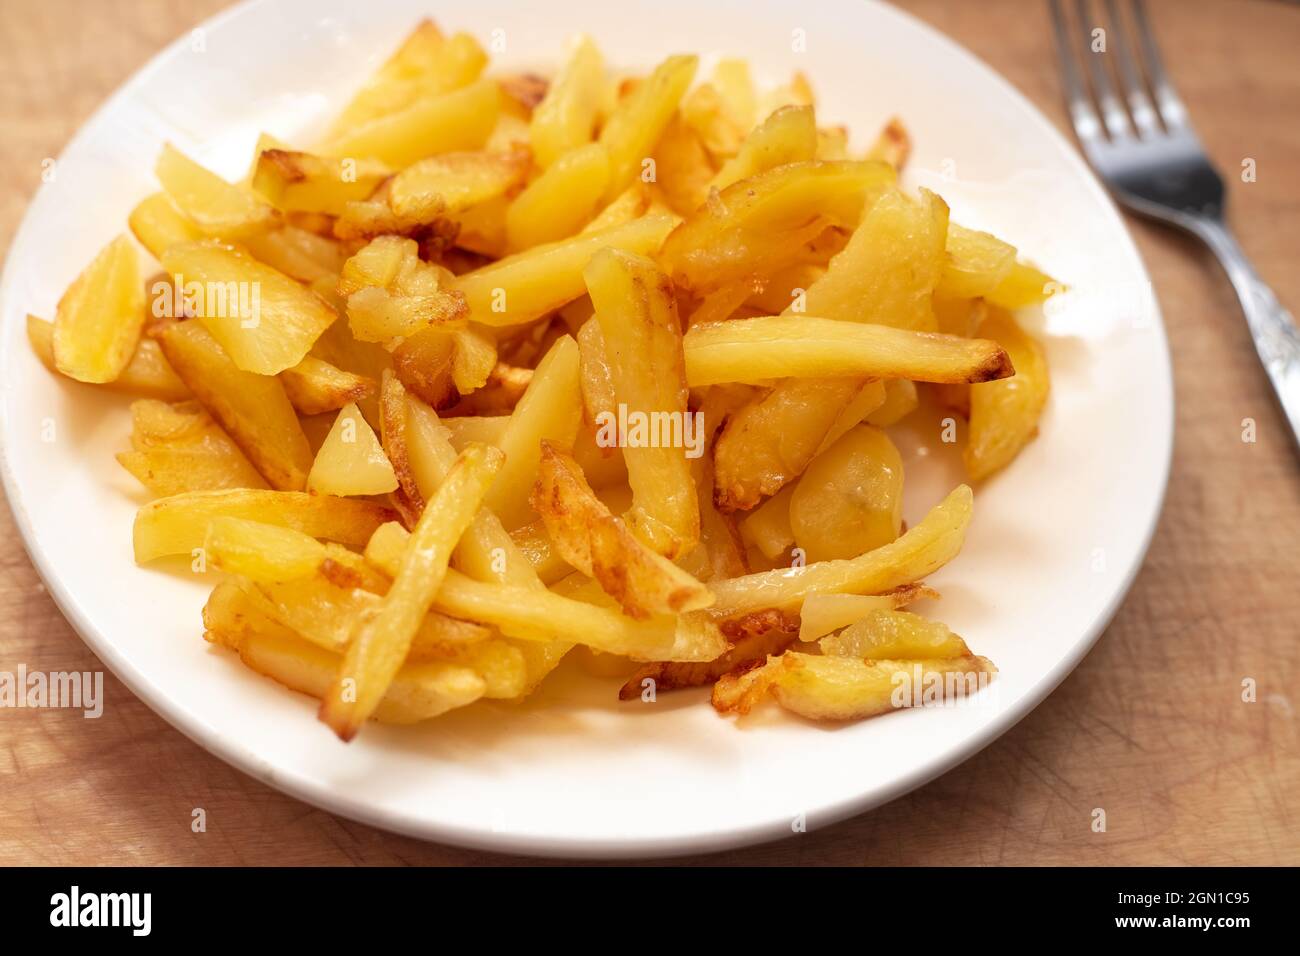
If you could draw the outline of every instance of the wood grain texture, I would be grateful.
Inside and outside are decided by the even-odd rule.
[[[1173,479],[1148,561],[1123,607],[1093,652],[1043,705],[997,742],[941,779],[872,813],[778,843],[683,862],[733,864],[1300,864],[1300,737],[1296,694],[1300,604],[1295,547],[1300,538],[1300,473],[1231,291],[1208,252],[1161,227],[1131,223],[1157,288],[1173,349],[1178,409]],[[235,771],[176,732],[107,674],[108,710],[98,721],[67,711],[0,710],[0,864],[468,864],[516,862],[512,859],[401,838],[315,810]],[[1152,6],[1170,70],[1217,165],[1232,173],[1246,156],[1257,161],[1258,182],[1231,184],[1231,216],[1243,245],[1284,303],[1300,313],[1300,205],[1297,47],[1300,43],[1300,8],[1262,0],[1165,0]],[[6,0],[0,37],[0,162],[0,245],[6,248],[40,176],[42,158],[55,155],[102,99],[161,47],[225,5],[221,0]],[[975,51],[1065,129],[1044,4],[1022,0],[906,0],[903,6]],[[0,513],[0,669],[81,670],[101,667],[53,606],[24,552],[7,509]],[[1242,678],[1258,680],[1258,703],[1240,702]],[[194,807],[207,809],[207,833],[189,831]],[[1241,442],[1241,420],[1258,421],[1258,443]],[[1091,811],[1107,812],[1107,833],[1090,831]]]

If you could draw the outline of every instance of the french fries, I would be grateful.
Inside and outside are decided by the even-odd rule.
[[[52,348],[55,367],[65,375],[84,382],[104,383],[113,381],[124,372],[135,354],[145,318],[144,292],[135,250],[125,236],[120,236],[103,249],[74,282],[59,301],[54,322]]]
[[[973,480],[980,480],[1005,467],[1037,432],[1038,420],[1046,403],[1049,390],[1049,374],[1043,349],[1035,339],[1020,328],[1012,317],[1000,311],[994,311],[979,326],[979,334],[996,340],[1007,350],[1016,366],[1017,374],[1001,382],[972,386],[970,393],[970,427],[968,441],[963,455],[968,473]]]
[[[654,613],[676,613],[704,608],[713,602],[712,594],[699,582],[632,536],[623,521],[611,513],[592,491],[577,463],[553,444],[543,440],[538,481],[531,499],[532,507],[541,514],[552,540],[568,564],[599,581],[603,589],[620,603],[626,615],[643,620]]]
[[[952,560],[961,548],[972,511],[973,496],[969,487],[960,484],[920,522],[893,542],[849,560],[830,560],[787,569],[756,573],[710,584],[716,599],[708,613],[720,618],[730,618],[764,608],[797,610],[806,596],[818,593],[879,594],[919,581]]]
[[[671,218],[660,216],[648,216],[609,229],[533,248],[457,278],[451,287],[464,295],[472,320],[490,326],[512,326],[530,322],[576,299],[586,291],[583,272],[591,258],[601,249],[612,248],[635,254],[644,254],[657,249],[672,227]]]
[[[760,383],[769,379],[830,376],[863,376],[937,382],[971,383],[1004,379],[1015,373],[1006,352],[996,342],[896,329],[881,325],[852,323],[812,317],[793,315],[734,320],[693,327],[685,337],[686,381],[693,387],[730,382]]]
[[[204,234],[226,240],[237,240],[267,231],[280,221],[276,209],[250,190],[226,181],[183,154],[169,144],[165,144],[155,168],[155,173],[167,195],[183,215]]]
[[[412,640],[437,593],[457,542],[477,511],[504,458],[499,450],[481,445],[466,448],[424,510],[407,546],[391,586],[375,616],[362,619],[343,659],[336,680],[322,700],[320,717],[341,739],[349,740],[379,705],[406,658]]]
[[[639,441],[606,419],[599,423],[602,433],[613,432],[624,448],[634,500],[627,519],[633,532],[660,554],[673,558],[688,552],[699,539],[699,511],[685,446],[702,441],[698,426],[687,436],[687,427],[699,421],[688,414],[681,331],[671,284],[651,260],[609,249],[596,255],[586,269],[586,282],[596,309],[617,404],[642,416],[651,432]],[[671,433],[675,422],[680,434],[664,436],[662,421]],[[616,443],[607,437],[605,446]]]
[[[490,70],[486,48],[468,32],[446,35],[425,19],[344,107],[322,141],[303,145],[262,134],[240,181],[225,180],[168,144],[157,157],[157,190],[137,199],[126,235],[110,241],[56,304],[53,322],[27,317],[32,350],[53,373],[133,397],[131,435],[118,460],[155,498],[137,511],[132,538],[137,564],[171,558],[222,574],[203,610],[203,635],[254,671],[319,700],[318,718],[346,742],[369,720],[412,724],[485,699],[521,700],[573,655],[630,706],[671,689],[711,686],[716,711],[740,716],[768,699],[812,720],[853,720],[978,692],[996,669],[946,626],[904,609],[938,596],[924,581],[960,552],[974,507],[971,489],[961,484],[910,529],[903,525],[904,462],[889,430],[919,408],[917,383],[970,418],[963,455],[972,482],[1003,469],[1034,436],[1050,390],[1045,350],[1009,312],[1039,304],[1061,286],[999,237],[950,222],[943,199],[897,185],[912,142],[900,119],[891,119],[861,159],[847,128],[825,122],[803,73],[774,89],[761,88],[745,61],[724,56],[700,84],[695,55],[670,55],[644,76],[613,75],[593,39],[578,38],[555,75]],[[172,278],[144,286],[136,241]]]
[[[344,496],[380,495],[397,490],[398,482],[393,467],[371,428],[355,404],[349,403],[339,413],[323,444],[317,452],[306,485],[308,491],[317,494]]]
[[[142,398],[132,404],[133,428],[131,438],[132,450],[116,455],[118,462],[152,492],[163,497],[183,492],[238,488],[266,488],[266,482],[232,440],[198,403],[191,401],[173,404]]]
[[[341,499],[302,493],[245,489],[229,489],[186,493],[158,499],[142,507],[136,516],[133,532],[135,558],[139,565],[169,555],[188,554],[203,545],[209,522],[218,517],[232,517],[282,526],[353,547],[364,546],[377,527],[397,517],[391,509],[368,501]]]
[[[305,434],[281,382],[276,378],[239,369],[213,337],[195,320],[165,323],[156,330],[155,336],[167,361],[211,415],[225,430],[271,486],[283,490],[302,490],[313,458]]]
[[[215,240],[169,246],[160,260],[199,319],[239,369],[262,375],[274,375],[300,363],[318,337],[337,319],[337,314],[325,302],[297,282],[257,260],[238,247]],[[189,296],[190,289],[197,289],[198,295]]]

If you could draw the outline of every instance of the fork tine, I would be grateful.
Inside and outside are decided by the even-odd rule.
[[[1114,36],[1117,64],[1132,119],[1140,135],[1144,137],[1159,134],[1159,123],[1153,104],[1148,96],[1131,49],[1116,0],[1106,0],[1109,18]]]
[[[1088,27],[1090,20],[1088,0],[1076,0],[1081,36],[1083,56],[1087,64],[1093,87],[1109,135],[1112,140],[1124,138],[1129,135],[1128,117],[1116,94],[1103,57],[1092,50],[1090,43],[1090,31]]]
[[[1133,11],[1145,64],[1146,73],[1152,88],[1160,115],[1166,129],[1184,125],[1187,117],[1186,109],[1168,81],[1149,21],[1144,0],[1134,0]]]
[[[1064,90],[1075,131],[1082,145],[1086,148],[1091,147],[1101,139],[1101,123],[1090,100],[1077,64],[1069,37],[1069,29],[1060,0],[1049,0],[1049,7],[1053,23],[1058,59],[1061,69]]]

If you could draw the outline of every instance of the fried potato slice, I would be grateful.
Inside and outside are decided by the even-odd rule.
[[[461,88],[437,95],[418,98],[407,106],[344,130],[323,148],[331,156],[375,159],[395,168],[403,168],[429,156],[456,151],[476,150],[484,145],[496,125],[500,110],[500,93],[495,81],[479,79]]]
[[[248,668],[294,690],[322,700],[332,690],[342,657],[300,637],[246,606],[222,612],[213,607],[219,592],[215,592],[205,611],[205,640],[235,651]],[[471,666],[444,660],[426,660],[400,666],[374,709],[373,717],[381,723],[410,724],[429,719],[485,696],[489,683]]]
[[[795,537],[790,518],[790,502],[797,484],[789,484],[751,511],[743,520],[741,527],[744,538],[770,560],[777,560],[795,545]]]
[[[239,369],[263,375],[275,375],[300,363],[315,341],[338,317],[328,304],[294,280],[256,260],[243,249],[214,239],[171,246],[162,255],[162,266],[178,285],[177,298],[181,297]]]
[[[370,426],[354,403],[349,403],[342,408],[324,442],[317,453],[307,480],[307,491],[316,494],[346,496],[380,495],[396,490],[399,484],[393,467]]]
[[[723,157],[735,156],[746,134],[754,127],[757,120],[757,96],[747,62],[737,59],[723,59],[718,62],[710,80],[697,86],[681,103],[681,114],[713,155]]]
[[[901,526],[904,469],[900,454],[885,432],[868,425],[857,425],[817,457],[809,465],[790,496],[788,518],[796,542],[808,561],[848,559],[896,540]]]
[[[676,284],[701,294],[735,279],[771,271],[794,260],[803,245],[818,236],[827,226],[856,227],[866,204],[894,181],[895,171],[885,163],[811,161],[792,163],[765,171],[727,187],[673,230],[664,242],[662,258]]]
[[[643,665],[629,677],[619,691],[619,700],[636,699],[648,689],[647,680],[656,693],[712,684],[724,675],[749,668],[766,661],[769,655],[783,653],[794,641],[796,633],[794,627],[777,622],[777,626],[759,627],[742,635],[728,651],[709,662],[657,662]]]
[[[909,157],[912,145],[910,135],[899,117],[892,117],[882,129],[866,155],[866,159],[887,162],[896,169],[901,169]]]
[[[956,223],[950,223],[946,239],[945,260],[940,279],[935,291],[938,296],[961,299],[974,299],[989,295],[1003,282],[1015,264],[1016,249],[988,233],[967,229]]]
[[[891,611],[925,598],[938,599],[940,594],[923,584],[908,584],[880,595],[866,595],[839,593],[811,594],[804,601],[800,610],[799,639],[804,642],[810,642],[854,623],[877,611]]]
[[[1005,351],[995,342],[802,315],[788,315],[735,320],[690,328],[684,339],[687,382],[692,387],[729,382],[759,383],[774,378],[856,376],[938,382],[981,382],[1005,378],[1015,373]]]
[[[530,522],[534,514],[529,503],[529,497],[537,478],[543,440],[549,440],[563,447],[572,447],[581,421],[581,398],[579,380],[579,358],[577,343],[567,335],[559,339],[539,364],[527,389],[512,413],[498,446],[506,454],[506,463],[488,496],[487,503],[508,531]]]
[[[592,143],[578,148],[558,158],[510,203],[506,216],[507,250],[514,252],[574,236],[593,218],[609,177],[609,158],[606,149],[599,144]]]
[[[683,216],[692,214],[708,197],[711,182],[717,171],[711,155],[697,131],[686,122],[679,111],[671,120],[660,137],[651,158],[655,173],[653,189],[675,213]]]
[[[940,197],[924,189],[918,203],[895,189],[889,189],[870,207],[844,249],[832,259],[826,275],[808,289],[801,313],[833,319],[878,324],[904,329],[933,331],[935,327],[931,299],[943,268],[949,209]]]
[[[102,384],[111,390],[163,401],[181,401],[192,397],[192,393],[167,362],[156,341],[146,338],[141,338],[128,364],[114,380]],[[58,373],[53,350],[54,324],[35,316],[27,315],[26,326],[28,340],[39,360],[49,371]]]
[[[129,365],[136,351],[145,319],[145,300],[137,253],[129,238],[123,235],[111,241],[79,275],[59,300],[53,327],[52,348],[55,367],[64,375],[87,383],[106,383],[117,379]]]
[[[611,201],[631,185],[641,171],[644,160],[652,154],[654,147],[667,127],[692,80],[698,65],[698,58],[693,55],[673,55],[664,60],[653,72],[616,106],[601,130],[599,142],[609,152],[610,174],[604,197],[606,202]]]
[[[156,329],[155,336],[168,362],[194,395],[239,447],[271,486],[283,490],[301,490],[305,485],[312,458],[311,451],[296,414],[279,379],[240,370],[198,321],[164,323]]]
[[[920,403],[915,383],[906,379],[890,379],[883,383],[885,390],[885,399],[883,403],[864,418],[867,423],[877,427],[886,427],[896,424],[916,409]]]
[[[596,252],[607,247],[645,256],[657,250],[672,227],[671,219],[661,216],[647,216],[609,229],[531,248],[455,278],[450,287],[464,294],[472,320],[490,326],[509,326],[530,322],[580,297],[586,290],[583,271]]]
[[[584,235],[595,233],[626,224],[645,215],[649,211],[651,198],[649,189],[638,179],[616,198],[604,206],[580,231]]]
[[[865,659],[946,659],[971,656],[965,641],[942,624],[905,611],[881,609],[869,612],[858,621],[838,633],[824,637],[818,643],[824,655]]]
[[[761,124],[748,133],[735,155],[726,162],[709,183],[709,187],[723,190],[741,180],[751,178],[768,170],[791,163],[813,161],[817,150],[817,130],[812,106],[790,105],[776,110]]]
[[[487,54],[472,36],[461,32],[446,38],[431,20],[424,19],[360,90],[332,125],[331,129],[334,136],[374,120],[400,111],[419,99],[432,97],[465,86],[478,78],[488,62]]]
[[[393,370],[401,384],[435,409],[444,409],[454,405],[460,396],[454,376],[457,348],[457,337],[453,332],[435,326],[419,332],[403,340],[392,352]]]
[[[787,313],[794,316],[800,312],[845,322],[867,322],[910,330],[933,329],[935,321],[931,302],[942,264],[948,209],[939,198],[922,190],[922,202],[916,203],[895,190],[886,190],[868,211],[846,247],[832,259],[828,270]],[[717,493],[720,507],[747,510],[797,476],[816,454],[884,401],[883,391],[873,407],[865,407],[872,399],[860,392],[861,379],[787,379],[778,382],[770,393],[733,416],[717,445]],[[786,448],[790,436],[798,436],[798,449]]]
[[[294,492],[242,489],[230,489],[179,494],[151,502],[137,511],[133,531],[135,559],[139,565],[166,555],[187,554],[202,546],[211,520],[223,516],[239,518],[291,528],[312,536],[355,547],[364,546],[377,527],[397,517],[393,510],[367,501],[337,498]]]
[[[553,444],[543,440],[538,479],[531,498],[532,506],[541,516],[560,555],[575,568],[598,581],[604,590],[619,602],[625,614],[643,620],[655,613],[676,613],[704,608],[713,602],[712,594],[704,585],[640,542],[592,491],[576,461]]]
[[[973,496],[969,486],[959,485],[919,523],[891,543],[852,559],[816,562],[800,567],[762,572],[708,584],[717,600],[707,613],[718,618],[732,618],[754,610],[771,607],[791,611],[797,610],[807,596],[816,593],[853,593],[880,594],[920,580],[949,562],[960,550],[972,512]]]
[[[291,403],[301,415],[315,415],[336,410],[375,394],[377,384],[372,380],[343,370],[309,354],[297,365],[280,373],[280,380]]]
[[[792,379],[779,381],[776,386],[729,417],[715,447],[715,501],[723,511],[749,510],[799,476],[823,447],[834,429],[845,431],[884,401],[884,388],[879,382],[861,377]],[[853,407],[858,420],[846,420],[845,412],[859,395],[864,401]]]
[[[499,518],[488,507],[481,507],[453,553],[452,563],[455,568],[476,579],[540,588],[541,582],[530,560],[506,531]],[[452,445],[449,434],[433,409],[408,394],[403,400],[405,440],[410,472],[423,498],[431,497],[454,463],[458,452]]]
[[[265,200],[281,210],[324,214],[335,216],[341,215],[349,202],[366,200],[392,172],[384,163],[371,159],[325,157],[299,151],[279,149],[267,149],[259,152],[251,185]]]
[[[350,740],[380,703],[406,657],[413,638],[439,590],[453,550],[478,509],[504,458],[499,450],[479,444],[464,451],[422,513],[389,589],[374,617],[362,620],[341,664],[334,685],[323,699],[319,717],[343,740]]]
[[[266,233],[244,239],[244,247],[259,261],[293,279],[310,285],[319,281],[335,279],[343,267],[347,254],[342,244],[333,239],[287,223]]]
[[[1025,308],[1042,303],[1052,295],[1064,289],[1062,284],[1037,268],[1029,264],[1017,261],[998,285],[984,297],[991,306],[1014,310]]]
[[[968,473],[973,480],[984,479],[1007,465],[1037,433],[1038,421],[1046,404],[1050,388],[1049,370],[1042,346],[1019,326],[1011,316],[994,309],[979,327],[978,334],[995,340],[1004,347],[1015,365],[1016,375],[998,382],[972,385],[970,391],[970,431],[963,457]]]
[[[227,182],[166,143],[155,166],[155,173],[168,196],[184,216],[206,235],[228,240],[235,240],[267,231],[278,223],[280,218],[275,208],[249,189]]]
[[[605,250],[594,256],[584,273],[600,327],[618,404],[628,409],[629,434],[620,434],[623,416],[599,416],[598,445],[623,447],[634,503],[626,518],[634,534],[654,550],[671,559],[689,552],[700,539],[699,509],[688,454],[702,454],[703,435],[689,412],[682,348],[681,328],[671,282],[650,259],[614,250]],[[637,438],[632,412],[644,417],[653,433]]]
[[[345,264],[337,286],[338,294],[346,298],[349,327],[354,337],[363,342],[384,342],[415,335],[430,327],[449,328],[464,325],[466,311],[464,297],[448,288],[453,278],[447,269],[421,260],[415,240],[393,236],[379,236],[360,249]]]
[[[197,241],[204,238],[204,233],[179,210],[165,192],[158,192],[146,197],[133,209],[128,218],[128,224],[133,234],[149,251],[156,258],[160,259],[165,250],[176,243]]]
[[[430,222],[439,217],[451,215],[500,197],[523,183],[530,167],[530,155],[526,149],[500,153],[482,152],[452,152],[429,157],[411,165],[395,176],[389,188],[387,200],[396,216],[418,222]]]
[[[265,481],[232,440],[196,401],[173,404],[145,399],[132,403],[133,430],[131,438],[132,450],[117,454],[117,461],[156,495],[167,496],[183,492],[235,488],[266,488]]]
[[[549,86],[544,97],[533,111],[529,126],[529,138],[536,162],[543,168],[549,167],[563,156],[591,142],[603,96],[605,61],[589,37],[579,36],[564,65]]]
[[[678,615],[658,615],[641,622],[625,616],[596,582],[577,574],[569,577],[583,579],[565,593],[521,585],[476,581],[453,569],[447,574],[434,605],[437,610],[454,617],[496,626],[503,633],[524,642],[554,642],[581,643],[604,652],[646,660],[711,660],[726,650],[728,644],[719,627],[701,611]],[[365,548],[365,559],[388,574],[395,572],[407,534],[399,525],[390,524],[378,529]]]
[[[313,575],[328,555],[325,546],[311,536],[291,528],[227,516],[218,516],[209,522],[203,546],[209,563],[217,569],[231,574],[247,576],[257,580],[292,580]]]
[[[713,703],[720,712],[746,714],[770,691],[782,707],[807,718],[817,720],[856,720],[914,706],[924,706],[974,696],[997,670],[987,658],[972,656],[941,660],[870,660],[789,652],[735,679],[724,676],[715,687]]]

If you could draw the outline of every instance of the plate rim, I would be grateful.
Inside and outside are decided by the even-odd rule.
[[[9,456],[8,404],[0,400],[0,480],[25,549],[44,586],[77,635],[131,693],[197,746],[264,784],[322,810],[393,833],[464,848],[532,857],[603,859],[651,858],[720,852],[791,836],[788,820],[781,819],[698,833],[620,838],[527,837],[459,827],[384,810],[262,758],[237,739],[226,736],[198,716],[175,704],[171,695],[153,685],[124,654],[117,651],[57,575],[24,506]],[[1115,224],[1141,274],[1151,287],[1150,306],[1162,360],[1158,368],[1166,410],[1158,438],[1164,443],[1154,501],[1134,555],[1107,602],[1066,654],[1013,704],[960,745],[938,753],[914,771],[872,791],[811,808],[809,830],[820,829],[880,806],[925,785],[992,744],[1040,705],[1081,664],[1123,604],[1144,564],[1163,510],[1171,473],[1176,421],[1176,397],[1168,335],[1149,270],[1119,209],[1068,138],[1009,80],[966,47],[912,13],[876,0],[869,0],[876,15],[897,17],[944,48],[946,55],[983,74],[1008,97],[1022,121],[1034,125],[1072,167]],[[83,122],[59,152],[61,159],[104,121],[104,116],[185,47],[190,31],[165,46],[117,86]],[[29,229],[40,188],[33,194],[10,243],[0,281],[0,304],[8,299],[14,280],[15,253]],[[265,4],[269,0],[242,0],[190,28],[210,30]],[[0,368],[8,368],[8,336],[0,336]]]

